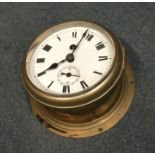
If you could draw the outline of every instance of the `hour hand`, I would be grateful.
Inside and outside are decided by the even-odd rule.
[[[58,63],[54,63],[51,65],[49,66],[51,67],[49,67],[45,70],[39,73],[38,72],[38,77],[45,74],[48,70],[56,69],[58,66],[60,64],[66,61],[66,59],[65,59],[63,60],[62,60]]]
[[[53,63],[50,67],[45,70],[47,71],[48,70],[55,69],[59,66],[58,65],[66,61],[66,59],[65,59],[63,60],[62,60],[58,63]]]

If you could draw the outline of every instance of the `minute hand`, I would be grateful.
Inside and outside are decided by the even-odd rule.
[[[88,31],[88,28],[83,34],[80,40],[76,46],[77,47],[73,49],[75,50],[72,51],[72,55],[78,47],[81,42],[86,35]]]

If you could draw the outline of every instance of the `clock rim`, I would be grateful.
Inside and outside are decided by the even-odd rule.
[[[120,92],[120,96],[117,98],[116,103],[107,113],[99,117],[95,117],[95,112],[94,115],[94,119],[91,119],[84,123],[71,123],[63,121],[55,117],[55,115],[50,115],[53,113],[48,110],[48,108],[43,105],[37,104],[39,103],[32,98],[30,98],[30,103],[32,110],[37,118],[41,121],[42,125],[52,132],[65,137],[76,138],[84,138],[94,136],[103,132],[105,132],[117,124],[127,113],[131,105],[134,98],[135,92],[135,81],[133,73],[131,68],[129,64],[126,62],[125,66],[126,68],[127,69],[123,71],[121,78],[123,86]]]
[[[30,95],[41,103],[47,106],[55,108],[60,108],[64,109],[73,108],[77,108],[85,106],[97,100],[102,97],[110,91],[115,85],[119,79],[122,73],[124,66],[124,50],[121,45],[119,41],[111,31],[104,26],[92,21],[80,20],[78,21],[71,21],[65,22],[58,24],[55,25],[46,30],[36,38],[25,55],[23,59],[22,70],[22,76],[23,82],[29,94]],[[27,65],[29,62],[35,49],[39,46],[42,41],[55,32],[65,28],[76,27],[74,26],[89,27],[107,35],[111,38],[115,48],[115,56],[114,61],[112,67],[104,78],[100,82],[93,86],[85,92],[83,94],[81,93],[76,93],[72,95],[65,96],[60,95],[56,95],[48,92],[45,92],[35,86],[29,78],[28,76],[27,69]]]

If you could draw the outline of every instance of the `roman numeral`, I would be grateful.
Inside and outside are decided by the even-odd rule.
[[[61,39],[57,34],[57,38],[60,42],[61,40]]]
[[[75,31],[76,32],[72,32],[72,38],[76,38],[77,36],[77,32]]]
[[[48,89],[54,82],[53,80],[48,86]]]
[[[36,64],[37,63],[44,63],[45,59],[46,58],[37,58]]]
[[[102,73],[100,72],[94,71],[93,73],[100,75],[102,75]]]
[[[96,49],[99,50],[106,47],[105,46],[102,42],[100,42],[96,44]]]
[[[62,92],[65,93],[70,93],[70,87],[68,86],[63,86],[63,88]]]
[[[84,82],[86,81],[80,81],[80,83],[83,89],[89,88],[88,87],[88,85]]]
[[[108,56],[99,56],[98,62],[99,61],[107,60],[108,58]]]
[[[95,35],[89,34],[88,34],[86,38],[88,41],[92,41],[91,40],[94,36]]]
[[[48,52],[52,47],[49,45],[45,45],[43,49],[44,50]]]
[[[47,73],[44,71],[42,72],[37,74],[38,76],[39,77]]]

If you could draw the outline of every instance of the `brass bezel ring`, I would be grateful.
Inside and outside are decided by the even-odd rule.
[[[124,68],[125,59],[124,58],[124,50],[121,45],[118,39],[106,28],[95,23],[86,21],[70,21],[53,26],[41,34],[33,43],[29,49],[23,60],[22,69],[22,76],[24,84],[30,96],[31,96],[44,105],[48,106],[53,108],[66,109],[78,108],[86,106],[96,101],[102,97],[110,91],[115,85],[119,79],[121,75]],[[112,69],[110,71],[104,80],[87,92],[80,94],[76,96],[66,96],[68,97],[60,96],[56,96],[56,95],[45,92],[44,92],[33,85],[27,74],[26,68],[30,61],[32,55],[35,50],[43,40],[53,33],[63,28],[76,27],[76,26],[80,26],[89,27],[95,29],[100,32],[105,34],[106,33],[112,40],[114,44],[116,52],[115,53],[115,58]]]

